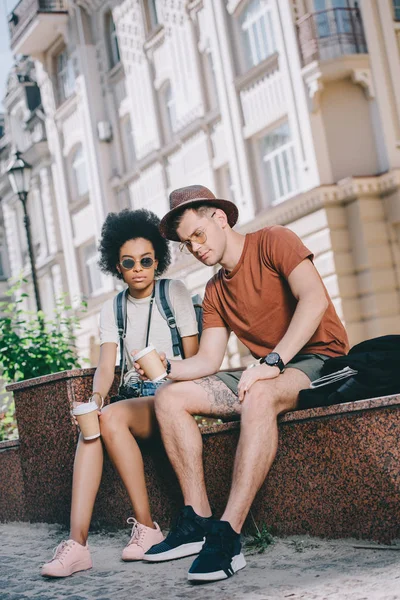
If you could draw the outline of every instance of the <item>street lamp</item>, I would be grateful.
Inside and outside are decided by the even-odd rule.
[[[39,290],[35,265],[33,251],[30,226],[30,221],[26,206],[30,183],[32,169],[31,165],[26,162],[19,151],[16,151],[14,157],[7,170],[7,172],[12,189],[22,202],[24,214],[24,225],[25,225],[31,269],[33,283],[37,309],[39,311],[41,310],[41,306]]]

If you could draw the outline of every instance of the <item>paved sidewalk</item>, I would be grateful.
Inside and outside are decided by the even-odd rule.
[[[169,600],[180,599],[207,600],[211,597],[223,600],[278,600],[283,599],[328,600],[400,600],[400,551],[360,550],[352,548],[357,542],[347,540],[325,541],[317,539],[296,537],[279,540],[262,555],[247,556],[248,567],[229,580],[201,586],[190,585],[186,580],[186,573],[191,563],[190,558],[163,564],[125,563],[120,560],[120,553],[128,538],[129,530],[110,534],[93,534],[90,539],[94,566],[92,570],[61,580],[45,580],[39,576],[39,566],[51,557],[53,549],[66,534],[58,526],[44,525],[16,524],[0,524],[0,600],[23,600],[27,599],[46,600],[134,600]]]

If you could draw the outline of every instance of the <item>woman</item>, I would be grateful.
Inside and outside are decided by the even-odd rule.
[[[125,345],[128,374],[130,389],[140,396],[118,401],[101,410],[103,398],[107,396],[113,382],[119,338],[114,314],[113,297],[104,303],[100,317],[100,336],[101,346],[99,362],[94,377],[92,398],[99,404],[101,438],[85,442],[80,434],[74,463],[70,534],[70,539],[59,544],[52,560],[43,566],[41,575],[51,577],[62,577],[93,567],[87,541],[89,527],[103,468],[102,440],[127,490],[135,517],[127,520],[133,525],[130,541],[122,553],[123,560],[140,560],[149,548],[164,539],[159,527],[152,521],[145,481],[142,456],[136,439],[147,439],[153,434],[156,424],[154,410],[154,395],[159,384],[146,383],[144,387],[146,395],[140,395],[143,388],[133,367],[131,352],[146,347],[146,339],[169,357],[173,357],[170,329],[153,301],[155,278],[166,272],[171,260],[168,243],[158,231],[159,219],[147,210],[124,210],[118,214],[110,213],[103,226],[100,247],[100,266],[103,272],[111,274],[123,280],[129,288],[127,303],[127,328]],[[171,281],[170,298],[181,337],[185,356],[190,357],[198,352],[197,322],[190,294],[181,281]]]

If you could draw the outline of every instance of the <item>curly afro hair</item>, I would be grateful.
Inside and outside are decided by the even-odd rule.
[[[99,264],[101,271],[107,274],[111,274],[122,280],[122,276],[118,271],[116,266],[119,261],[119,253],[120,249],[127,241],[132,239],[143,238],[151,242],[153,246],[158,265],[155,275],[160,276],[166,271],[171,262],[171,257],[169,245],[167,240],[163,238],[159,230],[160,219],[152,212],[144,209],[134,210],[125,209],[118,213],[109,213],[102,227],[101,238],[99,245],[99,249],[100,255]]]

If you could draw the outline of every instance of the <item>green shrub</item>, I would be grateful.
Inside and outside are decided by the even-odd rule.
[[[6,383],[15,382],[79,367],[81,366],[76,350],[76,340],[75,331],[79,326],[79,319],[66,304],[64,297],[57,301],[53,319],[49,319],[42,311],[36,312],[26,311],[23,307],[24,298],[29,296],[25,293],[18,293],[24,280],[19,280],[7,293],[11,300],[0,303],[0,368],[1,376]],[[12,424],[15,420],[13,405],[0,418],[0,439],[6,439],[7,432],[15,430]],[[87,306],[82,302],[82,307]]]

